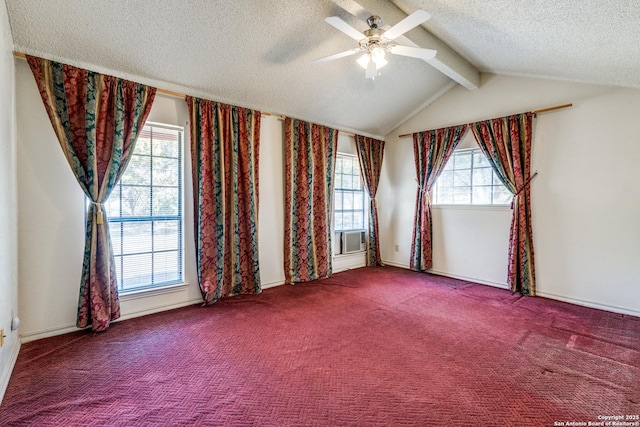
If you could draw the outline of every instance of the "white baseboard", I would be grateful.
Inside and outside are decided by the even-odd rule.
[[[284,285],[284,279],[276,281],[261,284],[261,287],[263,290],[279,286]]]
[[[78,331],[81,330],[74,325],[76,324],[70,324],[44,330],[37,331],[20,335],[21,342],[25,343],[41,339]],[[173,304],[157,306],[152,308],[133,312],[122,315],[119,319],[118,319],[113,322],[118,322],[142,316],[161,312],[197,304],[202,303],[202,299],[200,298],[194,300]]]
[[[410,269],[410,265],[409,264],[401,263],[396,262],[387,260],[382,260],[382,262],[385,266],[386,265],[397,267],[399,268]]]
[[[608,305],[578,298],[555,294],[551,292],[537,291],[536,294],[538,296],[582,306],[593,308],[616,313],[630,315],[640,317],[640,311],[628,308]],[[439,275],[496,287],[505,289],[509,289],[508,285],[505,283],[492,282],[474,278],[457,275],[435,270],[430,270],[431,273]],[[408,269],[410,268],[408,264],[397,263],[392,261],[383,260],[384,264],[401,268]]]
[[[197,304],[203,304],[203,299],[201,298],[174,304],[164,305],[157,306],[152,308],[133,312],[123,315],[118,319],[114,322],[117,322],[147,315],[175,309]]]
[[[577,305],[589,307],[611,312],[630,315],[640,317],[640,311],[632,309],[622,307],[612,306],[604,304],[586,300],[559,295],[553,293],[537,291],[536,294],[538,296],[570,303]]]
[[[51,337],[64,334],[79,331],[77,330],[81,330],[75,326],[75,324],[70,325],[65,325],[53,328],[41,330],[20,335],[20,339],[22,343],[26,343],[37,340]]]
[[[41,339],[78,331],[80,329],[74,324],[68,324],[53,328],[41,330],[20,335],[21,342],[25,343]],[[202,303],[202,298],[174,304],[162,305],[143,310],[131,312],[123,315],[118,319],[115,322],[121,321],[156,313],[184,307],[195,304]],[[262,289],[278,286],[284,284],[283,281],[276,281],[262,285]]]
[[[509,289],[508,285],[505,283],[496,282],[479,279],[469,277],[461,275],[453,274],[436,270],[429,270],[430,273],[438,275],[457,279],[475,283],[496,287],[504,289]]]
[[[640,317],[640,311],[627,308],[614,306],[577,298],[564,296],[549,292],[536,291],[536,296],[538,296],[582,306],[599,309],[605,311],[636,316]],[[452,274],[435,270],[430,270],[431,273],[439,275],[458,279],[505,289],[509,289],[509,286],[505,283],[493,282]]]
[[[354,255],[340,255],[337,261],[334,256],[333,263],[333,273],[336,273],[366,266],[366,261],[361,261],[362,253],[358,253]],[[284,278],[279,280],[260,284],[263,290],[284,285],[286,284]]]
[[[8,362],[0,376],[0,404],[1,404],[5,393],[14,367],[18,357],[21,344],[17,339],[15,344],[10,355]]]
[[[480,284],[492,286],[505,289],[509,289],[506,283],[495,282],[459,275],[432,269],[428,271],[428,273],[446,277],[448,277]],[[409,264],[399,263],[393,261],[383,260],[383,264],[387,265],[406,269],[410,269]]]
[[[358,268],[366,267],[366,263],[360,263],[362,264],[352,265],[347,265],[339,266],[333,269],[332,270],[332,274],[338,273]]]

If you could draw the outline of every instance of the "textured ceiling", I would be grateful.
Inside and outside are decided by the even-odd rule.
[[[561,1],[539,0],[516,2],[509,0],[312,0],[239,0],[231,1],[161,0],[153,2],[122,0],[6,0],[15,50],[147,83],[162,88],[302,119],[374,136],[383,136],[457,83],[472,89],[478,80],[478,70],[495,73],[571,80],[640,88],[640,2],[635,0],[603,1]],[[361,31],[368,27],[362,19],[373,13],[379,14],[386,25],[392,25],[419,8],[429,11],[433,18],[399,39],[400,43],[439,50],[435,61],[429,64],[420,60],[394,56],[375,81],[367,80],[353,56],[326,63],[312,63],[314,59],[356,47],[356,42],[324,22],[324,17],[337,15]]]
[[[627,87],[640,88],[640,0],[529,0],[525,1],[503,0],[393,0],[406,13],[422,7],[433,15],[427,26],[431,33],[443,40],[455,51],[484,72],[505,75],[523,76]]]

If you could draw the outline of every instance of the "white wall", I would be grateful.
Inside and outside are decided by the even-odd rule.
[[[277,117],[263,115],[261,125],[260,155],[259,170],[259,249],[261,281],[263,288],[280,285],[285,282],[284,269],[284,167],[284,130],[282,121]]]
[[[636,266],[640,252],[640,188],[637,184],[640,177],[640,134],[637,123],[640,116],[640,90],[522,78],[483,75],[481,88],[471,92],[458,86],[388,135],[378,197],[383,261],[408,267],[416,191],[415,174],[411,137],[398,138],[400,134],[464,123],[571,102],[572,108],[539,115],[534,124],[532,170],[540,173],[532,183],[534,241],[538,295],[625,313],[640,315],[640,272]],[[505,286],[507,246],[511,212],[500,208],[435,208],[434,213],[434,270],[451,276],[467,278],[483,283]]]
[[[62,153],[47,116],[32,75],[25,60],[16,60],[18,147],[18,169],[20,213],[19,218],[19,295],[22,320],[21,337],[26,341],[75,330],[76,312],[84,246],[84,197]],[[262,288],[279,285],[284,282],[283,259],[284,217],[283,158],[283,124],[278,117],[263,115],[261,125],[261,146],[259,172],[259,250]],[[191,185],[185,185],[185,276],[188,286],[161,293],[121,297],[122,319],[201,302],[195,267],[195,253],[193,241],[193,213]],[[184,99],[157,94],[148,121],[185,127],[185,183],[191,182],[189,147],[188,111]],[[359,257],[336,261],[334,271],[364,265],[364,254]]]
[[[0,349],[0,403],[4,394],[20,345],[18,337],[18,331],[11,331],[11,320],[14,315],[18,315],[18,282],[17,259],[18,242],[17,227],[17,182],[16,171],[17,167],[15,121],[15,94],[13,58],[12,52],[13,46],[5,3],[0,1],[0,95],[0,154],[0,327],[6,336],[4,344]]]
[[[85,198],[64,157],[49,121],[30,70],[25,60],[16,60],[18,138],[19,220],[19,302],[22,318],[21,337],[26,341],[75,329],[76,313],[84,247],[84,222]],[[194,262],[193,228],[191,219],[193,215],[191,185],[185,185],[184,215],[188,222],[184,226],[185,244],[185,280],[188,286],[146,295],[125,296],[121,298],[122,319],[199,302],[200,299]],[[188,117],[186,103],[182,100],[158,94],[149,117],[149,121],[185,127],[185,177],[190,177],[189,138],[186,122]]]

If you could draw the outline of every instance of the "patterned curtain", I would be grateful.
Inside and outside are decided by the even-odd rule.
[[[367,265],[370,266],[382,265],[379,242],[377,204],[375,199],[379,181],[383,157],[384,146],[385,142],[383,141],[359,135],[355,135],[356,147],[362,174],[370,197],[368,241],[367,250]]]
[[[258,247],[258,174],[261,112],[187,96],[186,100],[190,116],[194,209],[194,231],[199,285],[206,305],[212,304],[223,297],[249,293],[256,294],[261,292]]]
[[[501,118],[478,122],[471,125],[473,133],[481,149],[487,157],[498,177],[503,183],[514,195],[512,204],[513,214],[510,233],[508,271],[508,284],[513,292],[517,291],[524,295],[535,295],[535,278],[532,234],[530,182],[530,166],[533,113],[524,113]]]
[[[77,327],[83,328],[91,324],[93,331],[107,330],[111,321],[120,317],[120,312],[113,255],[107,222],[102,206],[124,172],[131,157],[138,133],[142,128],[148,115],[157,89],[132,82],[35,57],[27,56],[27,60],[34,76],[42,99],[64,154],[80,186],[91,202],[87,213],[84,255],[77,321]]]
[[[415,163],[417,175],[418,187],[411,254],[410,269],[418,271],[425,271],[432,268],[432,232],[431,205],[429,197],[429,192],[449,159],[455,148],[466,132],[467,124],[452,127],[413,133]]]
[[[332,244],[331,221],[333,190],[338,131],[330,128],[285,117],[285,206],[284,269],[286,283],[304,282],[326,277],[332,275]]]

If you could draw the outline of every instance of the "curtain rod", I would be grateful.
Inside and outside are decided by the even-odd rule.
[[[183,93],[168,90],[159,88],[156,88],[156,91],[159,93],[179,98],[185,98],[187,95]],[[260,111],[261,115],[266,116],[274,116],[278,118],[278,120],[284,120],[285,116],[281,115],[277,115],[267,112]],[[26,54],[18,51],[13,51],[14,57],[21,58],[26,60]],[[355,136],[355,134],[351,132],[344,131],[336,129],[341,133],[352,136]]]
[[[162,94],[179,98],[185,98],[187,95],[183,93],[173,91],[165,89],[157,88],[156,89],[157,93],[161,93]],[[21,52],[15,51],[13,51],[13,55],[18,58],[26,59],[26,54]],[[261,114],[264,115],[268,116],[272,116],[273,114],[266,112],[262,112],[261,110]],[[283,118],[285,117],[281,116],[279,117]]]
[[[163,94],[180,98],[184,98],[188,95],[182,93],[168,90],[164,89],[156,88],[156,91]],[[13,56],[19,58],[26,59],[26,54],[21,52],[15,51],[13,51]],[[266,114],[269,115],[271,114]]]
[[[283,121],[285,120],[286,116],[282,115],[275,115],[271,113],[265,112],[261,112],[262,115],[269,116],[273,116],[277,118],[278,120]],[[352,132],[342,130],[338,129],[334,129],[336,130],[341,134],[343,134],[356,137],[355,136],[356,134]]]
[[[553,111],[570,107],[574,106],[573,105],[572,103],[567,103],[569,104],[565,104],[546,108],[539,109],[531,111],[531,113],[536,114]],[[423,132],[421,131],[417,131],[417,132],[402,134],[398,136],[400,138],[410,136],[416,133]]]

